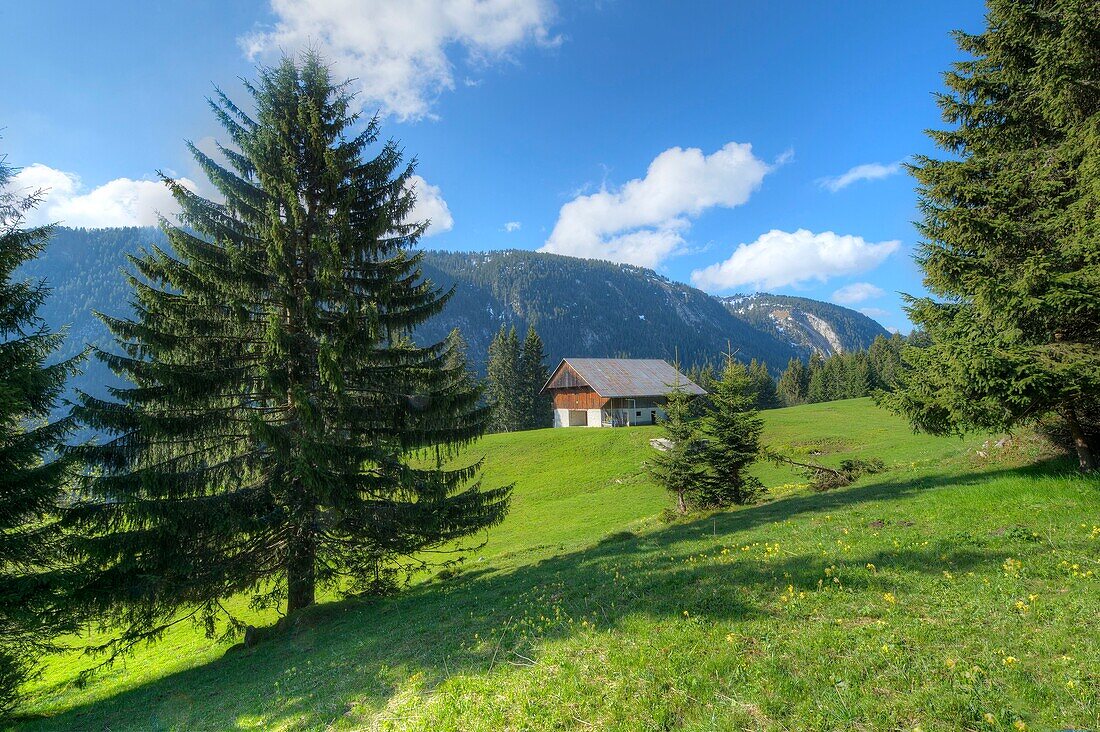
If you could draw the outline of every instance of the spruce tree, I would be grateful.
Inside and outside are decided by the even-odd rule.
[[[541,338],[532,326],[530,325],[520,353],[520,371],[522,384],[521,388],[523,396],[522,412],[524,429],[538,429],[552,426],[553,422],[551,395],[539,393],[549,378],[549,373],[545,363],[544,346]]]
[[[665,415],[659,420],[666,442],[663,450],[658,450],[649,464],[649,471],[654,480],[676,497],[677,511],[682,514],[687,511],[691,495],[703,487],[706,475],[701,459],[703,444],[695,425],[691,420],[691,398],[678,378],[668,395],[664,409]]]
[[[827,361],[816,354],[810,357],[808,369],[806,400],[810,403],[817,403],[832,400],[829,378],[826,368]]]
[[[730,356],[719,378],[712,386],[708,408],[701,422],[701,431],[704,447],[703,455],[708,474],[694,495],[699,504],[706,507],[714,507],[752,502],[763,493],[764,487],[756,477],[747,474],[746,470],[757,459],[760,449],[759,440],[764,424],[754,406],[750,386],[753,380],[749,370]]]
[[[873,374],[873,385],[875,389],[885,390],[889,391],[895,389],[902,367],[901,352],[905,341],[899,334],[895,334],[888,339],[880,335],[876,337],[868,350],[868,354]]]
[[[758,360],[752,359],[747,371],[748,379],[747,387],[751,396],[754,408],[759,410],[776,408],[780,405],[776,382],[768,369],[766,362]]]
[[[1100,162],[1100,13],[1096,0],[989,0],[986,29],[977,35],[956,32],[957,45],[969,56],[944,76],[948,90],[938,99],[947,128],[929,134],[946,154],[942,160],[920,155],[911,169],[919,184],[922,240],[916,257],[931,297],[908,298],[908,315],[932,340],[928,348],[908,348],[904,389],[886,401],[919,428],[940,434],[972,428],[1004,429],[1055,413],[1072,437],[1081,470],[1096,469],[1100,432],[1088,432],[1089,414],[1100,402]]]
[[[799,358],[791,358],[777,384],[777,391],[784,404],[790,406],[801,404],[807,401],[808,383],[809,378],[805,364]]]
[[[447,357],[445,363],[445,368],[455,374],[459,379],[463,389],[472,389],[479,388],[477,377],[469,366],[468,355],[468,343],[458,327],[451,330],[446,339],[446,349]]]
[[[26,213],[40,201],[40,192],[23,192],[11,189],[12,171],[0,157],[0,718],[16,703],[18,688],[55,635],[68,629],[69,615],[58,613],[58,593],[64,573],[57,532],[59,503],[73,472],[71,458],[55,457],[58,446],[66,439],[72,427],[70,418],[49,420],[68,379],[76,370],[80,358],[51,363],[50,359],[61,344],[62,334],[51,332],[36,312],[49,293],[43,282],[17,278],[15,269],[41,252],[51,234],[51,226],[24,227]]]
[[[190,150],[225,203],[204,199],[171,179],[165,180],[182,209],[181,226],[164,225],[172,249],[153,248],[132,259],[133,318],[104,317],[122,352],[98,351],[96,355],[133,384],[105,400],[82,394],[76,413],[83,423],[108,435],[102,442],[73,451],[91,467],[82,498],[66,515],[76,551],[86,558],[70,600],[123,631],[107,646],[116,653],[186,617],[203,620],[212,634],[230,596],[249,595],[257,606],[284,606],[288,617],[314,603],[318,586],[356,593],[389,591],[424,550],[443,547],[501,521],[508,504],[510,488],[480,489],[477,462],[452,463],[454,450],[482,435],[489,414],[461,372],[446,367],[454,355],[447,343],[413,346],[410,332],[442,309],[449,295],[422,278],[413,248],[428,222],[407,222],[415,200],[409,184],[413,169],[394,142],[377,145],[378,119],[363,123],[351,111],[346,85],[334,84],[323,61],[313,54],[259,70],[257,82],[245,84],[254,110],[245,111],[219,91],[210,105],[233,143],[220,148],[228,168],[191,146]]]
[[[487,396],[491,409],[491,429],[495,432],[509,432],[524,429],[524,405],[526,401],[523,386],[520,359],[520,347],[515,329],[502,326],[489,348],[489,355],[487,367]]]

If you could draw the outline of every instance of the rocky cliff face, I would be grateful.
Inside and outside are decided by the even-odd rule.
[[[800,297],[756,293],[752,295],[742,295],[720,298],[724,305],[735,315],[783,340],[804,354],[816,352],[826,356],[847,351],[867,349],[876,336],[890,334],[877,322],[859,312],[833,304]]]

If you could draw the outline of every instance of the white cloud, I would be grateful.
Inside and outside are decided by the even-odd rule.
[[[862,282],[858,282],[837,289],[832,295],[832,300],[837,303],[844,304],[853,304],[880,297],[885,294],[884,290],[870,283]]]
[[[855,166],[839,176],[823,178],[819,181],[820,185],[834,193],[856,182],[866,180],[875,180],[891,176],[901,172],[901,161],[889,164],[871,163]]]
[[[160,181],[119,178],[87,191],[78,175],[37,163],[20,170],[11,180],[9,187],[28,193],[38,190],[44,191],[43,202],[27,214],[27,226],[57,222],[67,226],[91,228],[158,225],[160,221],[158,214],[170,217],[178,213],[179,208],[167,187]],[[424,235],[431,236],[451,230],[454,224],[453,217],[439,187],[429,184],[418,174],[409,178],[409,187],[415,191],[417,199],[409,217],[410,221],[431,221]],[[198,191],[197,183],[187,178],[177,178],[178,183],[193,191]]]
[[[862,314],[874,319],[881,319],[890,317],[891,313],[889,311],[879,308],[869,307],[859,309]]]
[[[833,276],[849,275],[869,270],[877,266],[901,245],[895,240],[878,243],[869,243],[859,236],[841,235],[828,231],[818,234],[802,229],[792,232],[773,230],[760,236],[752,243],[739,245],[730,258],[692,273],[692,281],[703,289],[724,290],[745,285],[768,289],[786,286],[814,279],[824,281]]]
[[[685,236],[692,218],[713,207],[731,208],[745,203],[772,167],[754,156],[751,145],[731,142],[708,156],[699,149],[674,147],[664,151],[650,163],[645,177],[631,180],[615,191],[603,187],[596,193],[577,196],[562,207],[553,231],[540,251],[621,262],[653,267],[686,247]]]
[[[156,225],[160,222],[158,215],[170,216],[178,212],[178,207],[167,187],[160,180],[136,180],[128,178],[118,178],[87,191],[81,179],[77,174],[54,169],[39,162],[18,171],[10,183],[13,188],[27,191],[44,190],[44,200],[36,209],[28,213],[27,223],[31,225],[58,222],[66,226],[87,228]],[[179,183],[192,190],[196,190],[196,183],[186,178],[178,178]]]
[[[505,232],[512,233],[520,230],[522,225],[520,221],[510,221],[505,223],[503,228]]]
[[[420,222],[427,220],[431,222],[424,234],[425,238],[452,230],[454,222],[452,215],[439,187],[429,184],[421,176],[413,174],[409,179],[409,187],[416,193],[416,201],[410,214],[409,221]]]
[[[433,101],[441,92],[455,88],[454,67],[448,52],[463,48],[470,60],[483,65],[500,59],[527,41],[549,46],[560,42],[548,30],[556,9],[550,0],[331,0],[269,0],[277,21],[273,28],[255,32],[238,39],[241,46],[251,59],[315,49],[332,65],[337,76],[355,79],[353,88],[359,92],[358,102],[369,109],[373,105],[402,119],[419,118],[429,114]]]

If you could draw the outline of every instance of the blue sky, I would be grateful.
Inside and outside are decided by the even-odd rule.
[[[39,216],[85,226],[148,223],[172,205],[152,178],[158,168],[203,184],[182,143],[187,138],[206,146],[220,132],[203,102],[215,83],[241,100],[239,77],[251,75],[254,64],[312,44],[330,58],[338,73],[355,77],[364,109],[385,114],[384,131],[419,159],[421,213],[435,222],[424,247],[461,250],[536,249],[637,263],[719,294],[765,289],[835,301],[866,311],[886,326],[908,330],[896,291],[920,292],[920,274],[910,259],[917,215],[912,181],[896,163],[932,149],[922,130],[941,125],[933,94],[942,88],[941,74],[958,56],[949,31],[981,29],[984,10],[980,2],[628,2],[624,0],[290,0],[176,3],[41,1],[3,4],[0,15],[6,38],[0,49],[0,66],[8,71],[0,107],[0,149],[22,172],[20,182],[51,189]]]

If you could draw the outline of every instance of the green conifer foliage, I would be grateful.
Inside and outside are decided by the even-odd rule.
[[[415,200],[408,181],[413,171],[393,141],[376,148],[378,120],[362,125],[349,108],[350,97],[317,56],[308,54],[300,64],[287,59],[246,84],[255,110],[248,113],[219,92],[210,105],[233,143],[220,148],[228,168],[191,146],[191,151],[225,202],[207,200],[166,178],[183,211],[181,227],[165,225],[172,251],[154,248],[133,261],[134,319],[105,318],[122,352],[96,354],[134,386],[113,390],[113,401],[82,395],[76,416],[110,438],[74,452],[91,466],[83,497],[66,515],[84,562],[71,601],[125,631],[109,647],[117,651],[185,617],[200,617],[214,633],[226,598],[245,593],[259,605],[285,605],[288,616],[314,603],[318,586],[353,592],[389,591],[425,549],[442,547],[502,520],[511,488],[480,489],[478,462],[453,465],[453,450],[482,435],[488,414],[462,368],[455,368],[454,342],[415,347],[408,334],[443,307],[448,297],[419,275],[417,254],[409,253],[428,222],[406,222]]]
[[[748,379],[748,389],[752,399],[752,403],[755,409],[771,409],[780,406],[776,380],[772,376],[765,362],[752,359],[747,371]]]
[[[523,396],[522,412],[524,429],[537,429],[551,427],[553,423],[552,401],[549,394],[540,394],[541,390],[549,378],[550,374],[544,362],[545,358],[543,342],[533,326],[530,326],[521,349],[520,358],[521,388]]]
[[[487,392],[488,401],[491,406],[491,429],[495,432],[509,432],[524,429],[524,409],[526,401],[524,392],[520,358],[520,347],[515,329],[502,326],[494,340],[490,345],[487,372],[488,381]]]
[[[712,386],[707,411],[701,421],[701,426],[707,475],[693,495],[695,502],[704,507],[714,507],[752,502],[763,493],[764,487],[757,478],[746,473],[747,468],[758,458],[760,448],[759,440],[763,427],[763,422],[755,408],[752,392],[749,388],[753,380],[750,370],[730,357],[718,380]]]
[[[64,572],[57,535],[59,502],[72,475],[71,459],[50,457],[71,431],[71,419],[48,421],[68,378],[76,371],[80,358],[48,363],[61,344],[62,335],[50,332],[36,313],[49,292],[42,282],[16,278],[15,269],[44,249],[52,227],[24,227],[25,213],[39,202],[41,194],[11,189],[12,171],[0,157],[0,718],[15,705],[19,686],[55,635],[68,629],[69,616],[58,612],[56,599]]]
[[[981,34],[956,33],[958,44],[971,58],[955,64],[945,77],[948,89],[938,100],[949,129],[929,133],[946,154],[943,159],[921,156],[910,169],[920,184],[922,217],[917,259],[932,297],[909,298],[909,317],[928,334],[929,347],[907,349],[905,387],[886,402],[922,429],[937,433],[973,428],[1004,429],[1054,412],[1071,434],[1082,470],[1095,469],[1100,432],[1088,432],[1089,412],[1100,394],[1100,7],[1095,0],[989,0],[988,27]]]
[[[788,363],[777,384],[777,390],[781,399],[786,406],[793,406],[807,402],[809,376],[805,365],[801,359],[791,358]]]
[[[705,468],[702,462],[703,444],[695,425],[691,420],[691,396],[684,390],[684,385],[677,380],[669,394],[664,409],[665,415],[660,421],[666,443],[663,450],[657,450],[649,464],[649,470],[654,480],[676,497],[677,511],[682,514],[687,511],[691,494],[701,488],[706,477]]]
[[[446,368],[461,377],[463,388],[468,389],[480,388],[476,375],[470,367],[468,357],[468,343],[458,328],[453,328],[446,338],[446,349],[447,355]]]

